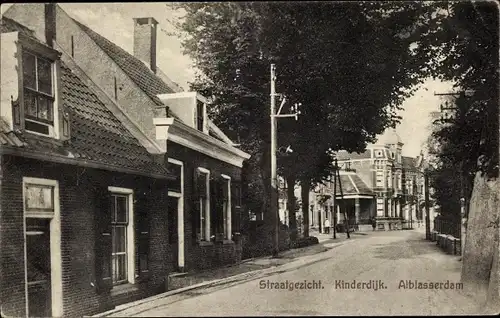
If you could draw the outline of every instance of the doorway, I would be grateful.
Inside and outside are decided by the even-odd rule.
[[[179,199],[178,197],[169,196],[168,201],[168,218],[167,222],[168,226],[168,235],[170,248],[172,255],[172,259],[175,271],[179,271],[179,240],[178,221]]]
[[[36,218],[26,218],[26,243],[27,295],[28,313],[29,317],[52,317],[52,306],[51,287],[52,283],[51,272],[50,228],[50,219]]]

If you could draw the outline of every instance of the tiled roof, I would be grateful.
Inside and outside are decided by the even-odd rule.
[[[350,153],[344,150],[341,150],[336,153],[338,160],[342,160],[359,159],[370,159],[371,157],[371,151],[370,149],[366,149],[364,152],[360,153]]]
[[[45,155],[63,157],[102,164],[108,167],[123,168],[141,173],[167,176],[168,172],[165,167],[155,162],[152,156],[131,134],[86,85],[61,62],[61,98],[63,105],[70,115],[71,142],[62,142],[53,139],[12,131],[6,122],[0,118],[0,144],[5,147],[23,149]],[[25,33],[31,31],[12,20],[3,18],[1,22],[1,32],[12,32],[19,31]]]
[[[34,31],[26,27],[11,19],[4,17],[2,17],[0,21],[0,33],[17,32],[19,32],[31,37],[32,38],[36,39]]]
[[[171,93],[176,92],[151,71],[151,69],[138,59],[126,51],[97,33],[88,27],[73,19],[90,37],[110,58],[114,60],[117,65],[143,90],[158,106],[164,106],[163,104],[157,96],[159,94]]]
[[[374,193],[364,182],[359,176],[354,173],[350,173],[346,174],[341,174],[340,179],[342,186],[342,191],[344,196],[351,195],[374,195]],[[340,187],[337,181],[336,186],[336,193],[338,197],[340,194]]]
[[[148,173],[167,176],[168,172],[165,167],[154,162],[152,155],[139,143],[121,123],[75,74],[68,68],[62,65],[61,70],[62,75],[61,98],[66,110],[71,114],[71,141],[67,143],[62,143],[56,140],[17,132],[9,131],[9,127],[4,122],[1,126],[0,140],[4,146],[19,147],[32,151],[50,156],[60,156],[103,164],[110,167],[124,168],[142,173]]]
[[[78,21],[73,19],[92,40],[131,78],[141,90],[142,90],[159,106],[165,106],[157,96],[158,94],[175,93],[178,89],[172,87],[151,71],[151,69],[140,60],[120,47]],[[210,136],[211,136],[224,142],[223,138],[218,137],[210,127]],[[170,112],[170,116],[179,119],[177,114]],[[163,74],[162,71],[158,69],[159,73]],[[179,86],[175,83],[171,85]]]
[[[403,169],[411,171],[415,171],[417,170],[416,166],[417,162],[417,159],[412,157],[410,157],[402,156],[402,163]]]

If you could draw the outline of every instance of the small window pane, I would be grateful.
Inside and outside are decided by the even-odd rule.
[[[24,87],[28,87],[32,89],[36,90],[36,59],[34,55],[24,52],[23,55],[23,77]]]
[[[113,255],[112,259],[113,269],[113,283],[117,283],[126,282],[127,278],[127,270],[126,255]]]
[[[53,187],[28,185],[26,189],[25,197],[27,209],[42,210],[48,210],[52,211],[54,209],[53,204]]]
[[[25,111],[26,115],[34,117],[37,117],[37,103],[35,95],[25,90],[24,97]]]
[[[113,230],[112,228],[113,234],[113,253],[117,253],[126,252],[126,230],[125,226],[113,226]]]
[[[128,211],[127,197],[123,196],[117,196],[116,199],[116,222],[123,222],[123,223],[127,222],[127,209]]]
[[[41,58],[37,58],[38,66],[38,91],[51,95],[52,95],[52,83],[51,64],[50,62]]]
[[[38,118],[50,121],[52,121],[52,102],[48,99],[42,96],[38,96]]]

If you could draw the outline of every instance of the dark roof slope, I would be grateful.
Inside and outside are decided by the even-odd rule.
[[[402,163],[403,169],[410,171],[416,171],[417,169],[416,165],[417,163],[417,159],[412,157],[410,157],[402,156]]]
[[[359,176],[353,173],[346,174],[340,174],[340,180],[342,184],[342,191],[344,196],[351,195],[374,195],[374,193]],[[336,183],[336,192],[337,196],[340,196],[340,187],[338,183]]]
[[[342,150],[337,152],[337,156],[338,160],[342,160],[359,159],[370,159],[371,157],[371,151],[370,149],[366,149],[364,152],[360,153],[354,153],[356,152],[351,153],[347,152],[348,151]]]
[[[78,21],[73,19],[90,37],[110,58],[114,60],[121,69],[159,106],[164,106],[163,104],[157,96],[159,94],[172,93],[175,91],[165,83],[157,76],[152,72],[150,68],[141,61],[126,51]]]
[[[56,140],[17,132],[9,131],[8,126],[4,122],[0,128],[0,140],[4,146],[18,147],[51,156],[59,156],[104,164],[110,167],[124,168],[142,173],[149,173],[167,176],[168,172],[165,167],[155,162],[152,156],[91,91],[70,69],[62,64],[61,71],[61,87],[62,101],[65,108],[71,115],[71,141],[67,143],[62,143]]]
[[[34,31],[19,23],[13,20],[6,17],[2,17],[0,21],[0,33],[17,32],[23,33],[24,34],[32,38],[36,39],[36,37]]]
[[[12,131],[6,122],[0,119],[0,145],[15,148],[20,148],[50,156],[57,156],[104,164],[110,167],[124,168],[142,173],[149,173],[167,176],[168,172],[165,167],[155,162],[153,157],[98,98],[72,71],[61,62],[61,99],[64,108],[70,115],[71,142],[62,142],[48,138]],[[32,31],[11,19],[1,18],[1,32],[20,32],[33,37]]]

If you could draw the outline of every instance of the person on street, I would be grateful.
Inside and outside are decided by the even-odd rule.
[[[371,219],[372,223],[373,232],[374,230],[375,232],[376,225],[376,221],[375,217],[372,217],[372,221]]]
[[[324,229],[326,234],[329,234],[330,232],[330,222],[328,218],[326,218],[324,224]]]

